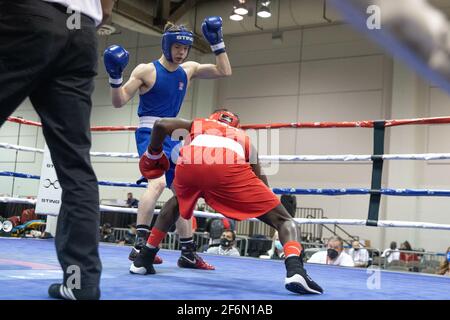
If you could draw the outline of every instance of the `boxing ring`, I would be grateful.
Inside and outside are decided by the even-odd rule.
[[[290,293],[284,287],[285,268],[282,261],[257,259],[248,257],[228,257],[205,254],[200,254],[216,267],[216,271],[181,269],[175,264],[180,253],[170,250],[160,250],[164,263],[157,266],[157,275],[143,277],[129,274],[128,254],[131,247],[100,243],[100,251],[103,267],[101,287],[103,299],[240,300],[309,300],[313,299],[336,300],[366,299],[371,300],[410,300],[449,299],[450,278],[439,276],[414,273],[406,273],[375,269],[348,268],[325,265],[305,264],[312,278],[324,288],[324,294],[301,296]],[[299,224],[337,224],[376,227],[419,228],[450,231],[450,225],[415,221],[395,221],[378,219],[381,196],[450,197],[450,190],[408,189],[397,189],[381,188],[382,167],[385,161],[409,160],[418,161],[437,161],[450,159],[450,153],[408,154],[384,154],[384,134],[386,128],[403,125],[419,125],[450,124],[450,117],[373,121],[293,123],[281,123],[246,125],[243,129],[314,128],[367,128],[373,130],[373,155],[292,155],[260,156],[260,162],[298,163],[305,162],[373,162],[371,188],[308,189],[296,188],[272,188],[275,194],[285,194],[335,196],[340,195],[370,195],[367,219],[314,219],[296,218]],[[0,262],[0,299],[46,299],[48,285],[63,278],[55,253],[53,240],[5,238],[0,238],[1,257]],[[137,159],[138,155],[134,153],[90,152],[92,157],[113,157]],[[145,188],[147,184],[139,184],[124,182],[99,181],[99,185],[112,187]],[[24,152],[43,153],[45,150],[4,143],[0,143],[0,148]],[[0,176],[40,180],[39,176],[27,173],[3,171]],[[102,127],[91,127],[92,131],[132,131],[137,128],[132,126]],[[9,197],[0,197],[0,202],[35,204],[37,200]],[[99,210],[129,213],[136,213],[137,209],[112,207],[101,205]],[[10,117],[8,121],[27,125],[40,126],[41,123]],[[219,214],[198,211],[194,214],[199,217],[223,217]]]
[[[205,254],[200,254],[217,268],[213,271],[181,269],[176,266],[176,262],[179,257],[179,251],[161,250],[160,254],[165,263],[157,266],[157,274],[150,276],[138,276],[129,274],[128,247],[100,243],[100,252],[103,268],[101,283],[102,299],[113,300],[253,300],[410,300],[449,299],[450,278],[446,277],[420,274],[370,270],[309,264],[305,265],[312,278],[323,286],[325,293],[321,295],[296,295],[284,289],[285,268],[283,262],[278,260],[267,260],[243,257],[228,257]],[[0,238],[2,253],[0,260],[0,300],[25,300],[48,299],[46,289],[50,284],[61,280],[62,274],[57,260],[53,240]]]

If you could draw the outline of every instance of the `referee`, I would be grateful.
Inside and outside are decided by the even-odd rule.
[[[48,289],[50,297],[62,299],[100,299],[99,283],[102,268],[98,253],[99,229],[99,200],[97,180],[91,165],[89,153],[91,145],[90,125],[91,101],[97,66],[97,46],[96,27],[109,18],[112,10],[113,0],[0,0],[0,126],[28,96],[41,119],[42,128],[63,192],[55,239],[57,255],[64,274],[63,283],[53,284]]]

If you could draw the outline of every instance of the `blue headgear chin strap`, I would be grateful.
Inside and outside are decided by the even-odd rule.
[[[194,36],[192,32],[189,32],[186,28],[182,27],[180,31],[168,31],[163,34],[162,41],[162,50],[165,57],[169,62],[173,62],[171,54],[171,48],[174,43],[178,43],[184,45],[189,45],[189,50],[192,45],[194,40]]]

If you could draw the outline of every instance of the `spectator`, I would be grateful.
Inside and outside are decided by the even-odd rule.
[[[450,247],[448,247],[446,254],[446,256],[444,262],[442,263],[438,272],[439,275],[450,276]]]
[[[328,264],[341,266],[354,267],[354,263],[350,255],[345,252],[343,246],[343,240],[339,237],[333,237],[328,240],[327,246],[327,251],[320,251],[312,255],[308,262],[309,263]]]
[[[221,237],[222,233],[223,235],[224,230],[230,230],[234,231],[235,223],[235,221],[231,219],[225,218],[212,218],[207,220],[205,232],[209,235],[210,240],[209,241],[209,247],[215,246],[219,246]]]
[[[128,229],[124,236],[118,243],[122,245],[134,245],[137,232],[136,225],[136,223],[131,223],[133,224],[129,225],[129,231]]]
[[[129,208],[136,208],[138,207],[139,201],[133,197],[133,195],[130,191],[127,195],[127,199],[126,203]]]
[[[390,263],[395,260],[399,260],[400,258],[400,253],[397,247],[397,243],[394,241],[392,241],[389,248],[385,249],[381,256],[388,260],[386,261],[389,263]]]
[[[235,233],[231,230],[225,230],[222,234],[222,235],[220,239],[220,245],[211,247],[207,250],[207,253],[217,254],[219,255],[236,256],[240,256],[240,254],[238,250],[234,247],[236,237]]]
[[[112,224],[106,223],[102,226],[101,230],[100,241],[103,242],[114,243],[116,242],[111,225]]]
[[[400,261],[409,262],[419,261],[419,258],[417,254],[411,253],[401,252],[400,255]],[[402,243],[400,247],[400,251],[413,251],[411,246],[409,242],[407,241],[406,241]]]
[[[368,251],[364,248],[363,248],[359,242],[360,241],[353,241],[352,243],[352,247],[349,251],[348,254],[351,256],[356,268],[357,267],[365,268],[368,266],[369,262],[369,255]]]

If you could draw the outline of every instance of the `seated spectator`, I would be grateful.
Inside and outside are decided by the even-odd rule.
[[[419,261],[419,258],[417,254],[413,253],[401,252],[400,255],[400,261],[409,262]],[[400,247],[400,251],[413,251],[411,246],[409,242],[407,241],[406,241],[402,243]]]
[[[308,263],[328,264],[341,266],[354,267],[354,263],[350,255],[345,252],[343,246],[343,240],[339,237],[333,237],[328,240],[327,247],[327,251],[321,251],[314,253],[308,261]]]
[[[118,243],[122,245],[134,245],[137,232],[136,225],[136,223],[131,223],[133,224],[129,225],[129,228],[122,239],[120,239]]]
[[[225,218],[219,219],[221,218],[211,218],[207,220],[206,224],[205,233],[210,236],[209,237],[209,242],[208,247],[217,246],[219,246],[221,237],[222,233],[223,235],[224,230],[230,230],[234,231],[235,223],[235,221],[231,219]],[[206,247],[205,250],[207,250]]]
[[[112,224],[106,223],[102,226],[101,230],[100,241],[103,242],[115,243],[116,242],[111,225]]]
[[[360,267],[364,268],[368,267],[369,261],[369,255],[368,251],[364,248],[363,248],[359,242],[360,241],[353,241],[352,243],[352,247],[349,251],[348,254],[351,256],[354,263],[355,267]]]
[[[127,195],[127,199],[126,203],[129,208],[136,208],[138,207],[139,201],[133,197],[133,195],[130,191]]]
[[[383,257],[388,261],[386,262],[391,263],[392,261],[399,260],[400,258],[400,253],[397,247],[397,243],[394,241],[392,241],[389,248],[385,249],[381,256],[382,257]]]
[[[448,247],[446,254],[445,260],[444,261],[441,265],[437,274],[446,276],[450,276],[450,247]]]
[[[234,247],[236,236],[234,232],[230,230],[225,230],[222,234],[221,238],[220,239],[220,245],[218,246],[214,246],[209,248],[209,249],[205,252],[219,255],[236,256],[240,256],[240,254],[238,250]]]
[[[29,221],[36,220],[38,219],[36,213],[35,215],[35,210],[34,208],[30,208],[28,209],[24,209],[22,212],[20,219],[20,223],[23,224],[24,224]]]

